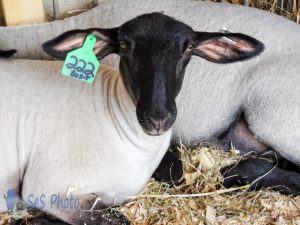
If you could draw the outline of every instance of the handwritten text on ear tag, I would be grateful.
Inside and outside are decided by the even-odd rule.
[[[61,73],[65,76],[69,76],[80,80],[89,83],[93,83],[99,67],[99,62],[96,56],[93,51],[96,42],[96,38],[94,35],[90,34],[86,38],[82,47],[72,51],[68,53],[63,66]]]

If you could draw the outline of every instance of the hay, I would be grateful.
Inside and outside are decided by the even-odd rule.
[[[260,9],[272,12],[287,18],[294,21],[299,24],[300,24],[300,4],[299,0],[226,0],[226,3],[227,2],[235,4],[244,4],[246,1],[246,5]]]
[[[122,213],[126,215],[133,225],[171,224],[185,224],[189,225],[196,224],[300,224],[300,197],[285,196],[267,189],[256,191],[248,191],[249,185],[242,187],[226,189],[222,186],[223,178],[220,171],[225,165],[230,165],[236,163],[243,157],[236,155],[234,151],[225,152],[212,148],[201,147],[188,150],[185,146],[178,149],[183,161],[184,173],[180,185],[171,188],[168,184],[154,181],[150,182],[141,195],[132,197],[132,200],[123,206],[118,208]]]
[[[184,174],[179,186],[173,187],[165,183],[155,181],[151,180],[141,195],[133,196],[130,201],[117,209],[125,215],[126,215],[133,225],[161,225],[166,224],[170,225],[217,224],[264,224],[289,225],[291,224],[300,225],[300,197],[285,196],[273,191],[267,189],[256,191],[248,191],[249,185],[242,187],[226,189],[222,186],[223,178],[220,171],[223,167],[234,164],[244,157],[236,155],[235,151],[223,152],[218,150],[213,147],[208,148],[204,147],[200,147],[192,149],[182,146],[177,150],[181,157],[184,167]],[[300,24],[300,7],[299,0],[249,0],[247,5],[272,12],[283,16]],[[12,216],[5,212],[0,215],[0,225],[5,225],[10,223]],[[66,13],[65,18],[70,16],[77,15],[90,9],[92,5],[87,5],[87,8],[71,11]],[[31,215],[22,211],[23,215],[12,215],[15,217],[30,218],[41,214]],[[244,0],[226,0],[227,2],[235,4],[243,4]],[[53,21],[53,15],[48,15],[48,21]],[[26,222],[23,224],[30,224]]]
[[[244,5],[272,12],[287,18],[299,24],[300,24],[300,4],[299,0],[207,0],[215,2],[222,1],[229,3]],[[87,11],[92,8],[92,4],[90,3],[89,3],[82,9],[75,10],[67,12],[63,17],[62,19],[82,13]],[[54,17],[53,15],[47,15],[48,20],[46,21],[51,21],[55,18]]]
[[[219,171],[226,166],[235,164],[245,157],[237,155],[235,150],[225,152],[212,147],[199,147],[192,149],[182,146],[176,149],[182,160],[184,171],[182,178],[178,186],[172,187],[166,183],[151,180],[145,189],[140,195],[131,197],[129,202],[115,209],[123,213],[130,221],[132,225],[162,225],[166,224],[170,225],[219,224],[275,224],[279,225],[292,224],[300,224],[300,197],[285,196],[273,191],[267,189],[256,191],[248,191],[249,185],[241,187],[235,187],[227,189],[223,187],[222,183],[224,179]],[[0,214],[0,225],[9,224],[11,216],[6,213]],[[30,224],[25,220],[34,216],[23,211],[24,224]],[[17,217],[22,219],[22,214]]]
[[[0,225],[5,225],[10,223],[10,215],[9,217],[8,213],[1,213],[0,216]]]

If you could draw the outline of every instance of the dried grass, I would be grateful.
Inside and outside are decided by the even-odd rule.
[[[224,152],[218,150],[214,148],[207,148],[203,147],[189,150],[182,146],[179,150],[184,166],[184,173],[181,183],[175,187],[170,187],[168,184],[154,181],[150,182],[141,195],[133,197],[131,201],[118,209],[127,216],[133,225],[171,224],[184,224],[188,225],[197,224],[300,224],[300,213],[299,209],[300,201],[300,197],[285,196],[267,189],[258,191],[248,191],[249,185],[242,187],[226,189],[222,186],[223,177],[221,175],[220,170],[226,165],[234,164],[241,159],[241,156],[236,155],[234,151]]]
[[[141,195],[133,196],[129,202],[117,209],[126,215],[133,225],[162,225],[166,224],[170,225],[219,224],[263,224],[286,225],[295,224],[300,225],[300,197],[285,196],[267,189],[256,191],[248,191],[249,185],[242,187],[226,189],[222,186],[223,177],[221,175],[220,170],[224,167],[235,163],[243,158],[235,154],[234,150],[227,152],[220,151],[212,147],[210,148],[200,147],[192,149],[182,146],[177,149],[181,157],[184,167],[184,172],[183,177],[179,185],[175,187],[171,187],[165,183],[154,181],[150,182]],[[299,0],[248,0],[249,6],[258,8],[276,13],[294,21],[300,24],[300,7]],[[4,225],[9,224],[11,217],[7,212],[0,214],[0,225]],[[67,13],[65,17],[67,17],[79,14],[91,8],[89,4],[86,9],[81,9]],[[244,0],[228,0],[226,1],[235,4],[244,4]],[[23,215],[24,218],[31,217],[28,213]]]
[[[296,23],[300,24],[300,4],[299,0],[226,0],[227,2],[235,4],[241,4],[241,5],[246,3],[246,5],[264,10],[272,12],[285,17],[296,22]]]
[[[279,225],[292,224],[300,224],[300,197],[285,196],[273,191],[267,189],[256,191],[248,191],[249,185],[241,187],[235,187],[227,189],[222,186],[223,179],[220,170],[226,166],[234,164],[244,159],[233,150],[227,152],[221,151],[213,147],[199,147],[192,149],[182,146],[176,150],[181,157],[183,165],[184,171],[182,178],[178,186],[172,188],[169,184],[151,180],[141,195],[131,197],[129,202],[115,209],[121,211],[130,220],[132,225],[162,225],[166,224],[170,225],[219,224],[275,224]],[[0,225],[5,224],[9,224],[10,216],[6,213],[0,215]],[[19,218],[28,218],[33,217],[26,212],[20,213]],[[29,224],[25,219],[25,224]],[[18,216],[14,213],[14,217]]]
[[[249,4],[250,6],[265,10],[267,10],[278,14],[288,18],[289,19],[296,21],[298,10],[297,3],[298,5],[298,0],[289,1],[285,0],[276,1],[272,0],[250,0]]]
[[[10,215],[9,217],[8,213],[1,213],[0,216],[0,225],[4,225],[9,224],[10,220]]]

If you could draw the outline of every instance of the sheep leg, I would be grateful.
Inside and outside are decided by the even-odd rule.
[[[231,144],[236,148],[243,154],[250,152],[255,152],[257,153],[267,151],[268,147],[258,140],[255,137],[248,128],[248,126],[243,116],[241,114],[234,122],[224,134],[217,138],[211,138],[208,142],[219,149],[226,150],[230,149]],[[165,182],[172,184],[177,184],[182,175],[183,171],[182,164],[179,157],[174,153],[169,150],[165,155],[152,177],[156,179],[154,180]]]
[[[69,224],[62,221],[56,219],[52,219],[48,218],[39,217],[37,218],[29,219],[25,220],[28,221],[26,222],[32,225],[69,225]],[[12,220],[11,225],[20,225],[25,224],[24,220],[22,218],[21,220],[13,221]]]
[[[81,216],[80,220],[73,224],[78,224],[82,225],[86,224],[95,225],[129,225],[130,223],[125,216],[121,213],[113,209],[104,209],[100,210],[97,210],[83,213]]]
[[[125,216],[123,215],[119,212],[112,209],[101,209],[103,210],[87,211],[86,212],[79,214],[81,215],[80,219],[74,219],[74,223],[73,221],[72,224],[81,225],[87,224],[90,225],[129,225],[129,223]],[[25,220],[33,225],[69,225],[69,223],[64,222],[58,219],[50,218],[46,216],[43,216],[34,218],[30,219]],[[24,224],[24,220],[23,219],[15,221],[12,221],[11,225],[19,225]]]
[[[169,150],[167,152],[160,163],[158,167],[155,171],[152,176],[155,180],[165,182],[177,185],[183,173],[183,170],[182,163],[178,155],[173,152]]]
[[[237,150],[239,150],[241,154],[245,154],[249,152],[253,152],[260,153],[264,152],[269,149],[269,148],[250,131],[247,123],[243,115],[240,115],[229,128],[227,131],[218,138],[219,142],[223,145],[227,145],[229,148],[232,144]],[[225,150],[229,149],[227,148],[228,149],[223,149]]]
[[[49,207],[47,204],[46,207],[41,209],[41,211],[44,211],[52,216],[50,219],[46,214],[36,218],[32,218],[32,219],[28,221],[32,224],[41,225],[45,224],[62,225],[72,224],[81,225],[87,224],[92,225],[129,225],[130,223],[124,215],[118,211],[111,208],[105,208],[107,206],[99,200],[99,196],[94,194],[85,194],[80,197],[78,196],[73,198],[78,198],[80,201],[80,208],[77,209],[73,207],[68,208],[64,209],[64,208]],[[15,225],[22,224],[22,220],[15,222]],[[39,196],[36,193],[35,196]]]
[[[272,187],[273,190],[278,191],[283,194],[291,194],[296,196],[300,194],[300,174],[294,171],[283,170],[272,163],[276,160],[273,154],[273,158],[267,157],[250,157],[250,158],[240,162],[236,165],[223,169],[222,173],[225,178],[224,181],[224,186],[228,188],[234,186],[242,186],[254,182],[257,178],[262,177],[259,179],[250,187],[251,190],[260,189],[264,187]]]
[[[112,208],[105,208],[105,205],[100,201],[98,201],[98,196],[93,194],[85,197],[84,198],[81,202],[82,202],[81,207],[81,209],[77,215],[76,213],[72,220],[71,221],[72,224],[76,224],[82,225],[86,224],[93,225],[129,225],[130,223],[124,215],[118,211]]]
[[[227,143],[231,144],[240,151],[240,154],[246,154],[250,152],[255,152],[253,153],[261,154],[271,152],[276,152],[276,160],[278,160],[278,167],[282,169],[288,170],[292,170],[296,171],[300,173],[299,167],[288,160],[282,157],[280,154],[270,147],[266,145],[260,140],[258,140],[256,136],[251,132],[245,119],[243,115],[241,115],[230,127],[222,137],[218,140],[223,146]],[[268,155],[263,156],[267,157]],[[274,161],[274,158],[271,160]]]

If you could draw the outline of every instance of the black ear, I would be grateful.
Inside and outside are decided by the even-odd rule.
[[[209,61],[217,63],[228,63],[245,60],[255,56],[261,53],[264,49],[264,45],[257,40],[249,36],[243,34],[237,33],[218,33],[200,32],[196,32],[196,35],[194,39],[195,47],[192,51],[192,54],[199,56]]]
[[[61,59],[65,59],[67,54],[71,51],[81,47],[83,44],[87,35],[91,34],[95,35],[96,39],[96,43],[93,50],[98,59],[100,59],[106,56],[111,53],[117,52],[117,48],[118,28],[107,29],[103,29],[91,28],[92,29],[80,30],[73,30],[66,32],[55,38],[46,42],[42,46],[43,50],[48,54],[56,58]]]
[[[14,49],[11,50],[0,50],[0,57],[4,57],[7,58],[12,56],[18,51]]]

